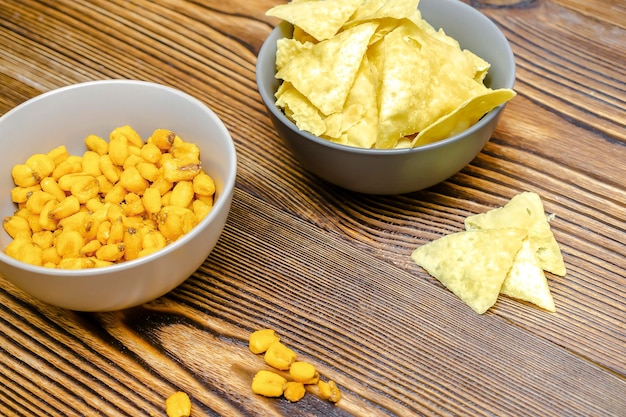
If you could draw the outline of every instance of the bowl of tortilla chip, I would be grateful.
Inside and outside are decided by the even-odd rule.
[[[293,2],[272,7],[266,14],[283,20],[267,38],[259,52],[256,69],[257,86],[272,123],[280,137],[301,166],[323,180],[355,192],[386,195],[401,194],[422,190],[448,179],[469,164],[483,148],[494,132],[507,102],[514,97],[515,63],[511,47],[500,29],[487,17],[472,7],[457,0],[328,0]]]

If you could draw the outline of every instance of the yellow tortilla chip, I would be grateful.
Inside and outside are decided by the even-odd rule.
[[[523,192],[513,197],[505,206],[466,218],[465,223],[466,230],[487,229],[494,229],[506,227],[513,227],[528,230],[528,238],[543,270],[562,276],[566,275],[566,269],[559,246],[552,232],[539,195],[532,192]]]
[[[403,19],[412,15],[417,9],[419,4],[419,0],[365,0],[361,6],[357,8],[352,17],[346,23],[346,25],[350,25],[354,23],[358,23],[369,20],[389,18],[398,19]]]
[[[276,77],[293,84],[295,88],[307,98],[322,114],[327,115],[341,111],[354,81],[367,47],[370,38],[377,27],[377,23],[367,23],[342,32],[333,38],[319,43],[295,56],[277,72]]]
[[[327,131],[323,137],[335,142],[351,146],[366,148],[372,147],[376,141],[378,124],[378,111],[376,99],[376,89],[373,71],[368,59],[364,57],[353,86],[348,96],[342,112],[333,114],[326,118]]]
[[[524,230],[513,228],[504,229],[483,229],[459,232],[447,235],[415,249],[412,255],[412,259],[426,270],[461,299],[477,313],[482,314],[496,303],[500,290],[526,235]]]
[[[353,14],[362,2],[361,0],[344,0],[322,1],[313,0],[315,1],[306,1],[294,2],[278,5],[273,7],[266,12],[266,15],[276,17],[289,22],[293,25],[298,27],[319,41],[326,40],[332,38]]]
[[[316,107],[312,105],[308,99],[299,92],[290,83],[284,82],[279,88],[276,94],[276,105],[284,109],[285,115],[294,121],[299,129],[307,131],[319,136],[326,132],[326,124],[324,120]]]
[[[476,71],[474,61],[469,59],[461,50],[426,33],[408,20],[404,20],[401,24],[382,39],[382,46],[376,50],[382,53],[380,68],[379,111],[379,133],[376,148],[394,148],[400,138],[419,132],[445,115],[451,113],[464,102],[489,90],[481,83],[477,83],[474,79]]]
[[[473,125],[481,118],[490,111],[514,97],[516,94],[513,90],[505,89],[501,89],[495,90],[485,89],[485,92],[469,99],[454,110],[454,111],[443,116],[433,123],[420,131],[413,142],[413,146],[422,146],[457,134],[465,130]]]
[[[500,293],[514,298],[530,302],[548,311],[552,312],[556,311],[555,305],[543,270],[537,259],[528,239],[525,239],[513,263],[512,267],[503,283]]]

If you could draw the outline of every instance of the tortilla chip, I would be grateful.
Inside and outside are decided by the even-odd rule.
[[[469,99],[458,107],[454,111],[443,116],[433,123],[420,131],[413,142],[413,146],[421,146],[453,136],[465,130],[473,125],[486,114],[495,108],[513,98],[516,94],[513,90],[505,89],[491,90],[486,88],[485,92]]]
[[[319,41],[326,40],[332,38],[353,14],[362,2],[361,0],[335,0],[333,1],[306,1],[294,2],[278,5],[273,7],[266,12],[266,15],[276,17],[287,21],[293,25],[298,27]]]
[[[286,116],[293,120],[296,125],[299,129],[307,131],[319,136],[326,132],[326,124],[324,120],[316,107],[311,104],[309,100],[294,88],[291,83],[284,82],[279,88],[276,94],[277,99],[276,104],[284,110]]]
[[[319,43],[295,56],[277,72],[276,78],[289,82],[326,116],[341,111],[357,74],[368,45],[369,40],[377,27],[377,23],[367,23],[342,32],[333,38]]]
[[[364,21],[370,20],[390,18],[397,19],[402,19],[412,15],[417,9],[419,4],[419,0],[365,0],[361,6],[357,8],[353,15],[346,23],[347,26],[356,23],[360,23]]]
[[[532,303],[548,311],[552,312],[556,311],[555,305],[542,267],[537,259],[528,239],[522,243],[522,246],[515,259],[512,267],[504,281],[500,292],[505,295]]]
[[[476,73],[475,62],[459,49],[428,34],[407,19],[382,39],[382,47],[377,49],[383,56],[371,58],[380,60],[379,119],[379,132],[376,148],[393,148],[401,137],[419,132],[447,114],[452,112],[466,101],[490,90],[481,83],[477,83],[474,79]]]
[[[483,229],[459,232],[447,235],[415,249],[411,258],[436,278],[476,312],[482,314],[496,303],[500,290],[526,235],[524,230],[513,228],[503,229]]]
[[[563,277],[566,273],[566,269],[559,246],[552,232],[539,195],[532,192],[523,192],[513,197],[505,206],[491,210],[487,212],[467,217],[465,221],[466,230],[487,229],[494,229],[506,227],[512,227],[527,230],[531,246],[537,257],[543,270]]]

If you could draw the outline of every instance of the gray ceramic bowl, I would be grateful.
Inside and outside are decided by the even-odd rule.
[[[256,74],[258,88],[272,122],[279,135],[303,167],[326,181],[353,191],[371,194],[393,195],[421,190],[445,180],[464,168],[482,149],[493,133],[503,110],[504,105],[495,109],[466,131],[441,141],[413,149],[381,150],[357,148],[333,143],[298,129],[275,104],[274,94],[281,82],[275,78],[275,57],[277,40],[291,35],[292,26],[283,22],[273,30],[262,46],[258,56]],[[491,88],[513,88],[515,77],[515,65],[513,53],[505,36],[491,20],[475,9],[457,0],[422,0],[419,7],[425,20],[436,28],[443,28],[447,34],[458,40],[463,48],[470,50],[489,62],[492,66],[484,83]]]
[[[30,265],[11,258],[3,252],[12,238],[0,228],[0,272],[6,279],[33,296],[47,303],[71,310],[88,311],[107,311],[133,307],[160,297],[186,280],[207,258],[220,237],[230,210],[236,175],[236,152],[231,136],[219,118],[200,101],[180,91],[153,83],[125,80],[111,80],[84,83],[61,88],[38,96],[20,105],[0,117],[0,155],[4,156],[0,169],[0,218],[12,215],[16,209],[10,197],[13,184],[11,170],[15,164],[22,163],[32,154],[46,152],[60,145],[65,145],[70,155],[81,155],[85,150],[84,139],[90,132],[105,137],[117,126],[131,125],[144,139],[158,127],[175,131],[186,141],[195,143],[200,149],[203,168],[216,182],[216,199],[212,211],[188,233],[164,248],[144,257],[106,267],[77,270],[63,270]]]

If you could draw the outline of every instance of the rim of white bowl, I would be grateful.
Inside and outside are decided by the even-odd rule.
[[[17,268],[42,274],[71,278],[108,274],[127,269],[150,262],[154,259],[173,251],[202,232],[203,228],[215,218],[221,209],[229,210],[231,199],[220,198],[216,195],[214,208],[194,228],[177,240],[157,251],[143,257],[103,267],[79,269],[59,269],[32,265],[13,258],[4,253],[4,248],[0,248],[0,260],[5,263]],[[32,102],[44,99],[48,96],[61,93],[69,90],[88,87],[95,84],[140,85],[161,89],[184,98],[198,105],[215,123],[218,130],[228,138],[229,158],[228,164],[233,167],[225,179],[221,195],[233,195],[237,171],[237,157],[233,139],[223,122],[206,104],[189,94],[165,85],[147,81],[124,79],[114,79],[112,80],[97,80],[73,84],[48,91],[34,97],[16,106],[0,117],[0,123],[11,114],[18,111]],[[0,233],[6,233],[3,229]],[[4,277],[10,281],[10,277]]]

